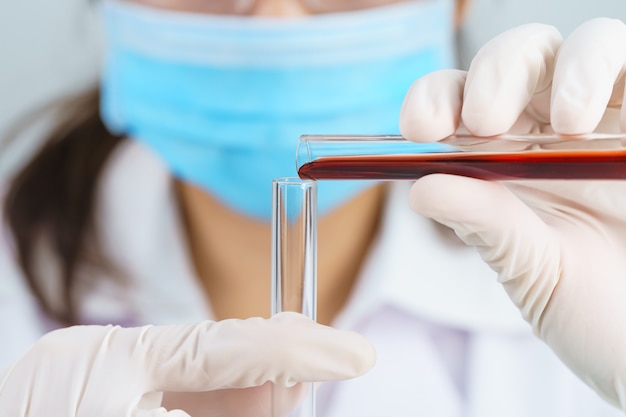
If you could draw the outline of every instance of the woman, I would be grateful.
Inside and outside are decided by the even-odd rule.
[[[160,396],[149,393],[164,391],[164,407],[185,409],[190,415],[254,415],[269,411],[266,388],[226,390],[260,385],[268,380],[284,384],[342,379],[360,375],[372,365],[372,352],[361,338],[314,325],[317,337],[307,337],[307,325],[295,317],[283,328],[272,320],[232,321],[228,318],[267,317],[269,310],[269,194],[261,188],[275,177],[290,174],[295,141],[300,133],[393,133],[404,95],[414,78],[451,65],[454,8],[448,1],[382,2],[219,2],[167,1],[135,3],[109,1],[103,7],[108,46],[103,77],[101,110],[108,134],[91,113],[71,129],[64,129],[16,179],[7,196],[6,213],[24,279],[15,273],[7,298],[33,334],[31,340],[15,341],[17,352],[57,325],[118,323],[127,326],[223,320],[217,324],[113,330],[106,327],[74,327],[43,339],[9,374],[1,399],[18,410],[44,403],[24,395],[22,376],[37,369],[50,378],[60,371],[44,372],[46,361],[29,369],[50,351],[82,346],[66,364],[75,387],[53,399],[78,415],[94,408],[105,389],[116,413],[159,408]],[[349,381],[325,384],[319,388],[320,415],[505,415],[609,415],[618,413],[573,376],[530,331],[482,261],[446,229],[417,216],[406,207],[407,184],[320,183],[319,322],[366,335],[376,349],[377,365],[368,375]],[[316,341],[316,355],[297,354],[292,363],[280,355],[297,349],[268,350],[255,363],[252,351],[295,333],[303,348]],[[245,349],[232,349],[229,340],[244,340]],[[433,140],[446,135],[419,136],[407,129],[418,140]],[[218,336],[196,339],[208,327]],[[183,366],[189,354],[198,366]],[[206,345],[206,355],[191,354]],[[415,112],[400,119],[411,122]],[[425,121],[425,127],[443,124]]]

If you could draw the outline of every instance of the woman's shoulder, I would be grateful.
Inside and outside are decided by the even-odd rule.
[[[169,183],[170,175],[167,167],[160,157],[147,146],[139,141],[133,140],[127,140],[122,142],[111,156],[102,174],[101,181],[101,185],[103,193],[111,193],[126,192],[131,191],[135,194],[140,194],[143,192],[161,188]]]
[[[149,236],[154,236],[177,219],[177,204],[171,174],[161,159],[146,146],[134,140],[128,140],[123,142],[111,157],[102,173],[96,198],[96,226],[107,244],[118,246],[122,241],[139,246],[146,245],[145,239]],[[112,242],[106,242],[106,238],[115,240]]]
[[[125,296],[132,304],[136,320],[156,323],[171,320],[172,316],[184,320],[192,319],[197,320],[207,317],[206,307],[189,256],[171,175],[165,164],[148,148],[140,142],[129,140],[123,143],[112,157],[103,173],[96,218],[102,249],[109,260],[123,271],[124,275],[133,282],[128,288]],[[167,300],[169,308],[164,306],[163,300]]]

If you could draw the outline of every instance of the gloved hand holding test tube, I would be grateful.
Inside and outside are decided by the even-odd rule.
[[[404,138],[345,139],[303,137],[298,162],[300,176],[314,178],[415,179],[408,197],[412,210],[451,228],[467,245],[475,247],[484,261],[498,274],[498,279],[537,337],[541,338],[576,375],[612,404],[626,411],[626,257],[626,159],[622,131],[626,130],[624,75],[626,64],[626,25],[614,19],[594,19],[583,24],[564,40],[554,27],[534,23],[516,28],[493,39],[478,52],[468,71],[444,70],[431,73],[417,80],[408,92],[400,118],[400,130]],[[483,178],[509,181],[484,181]]]
[[[328,381],[355,377],[368,371],[374,364],[375,352],[365,338],[352,332],[336,330],[315,322],[316,308],[316,182],[293,179],[278,179],[274,185],[272,318],[252,318],[245,320],[233,319],[187,324],[124,328],[117,326],[74,326],[52,332],[39,341],[4,374],[0,368],[0,417],[57,415],[71,417],[95,416],[100,417],[116,416],[149,417],[164,416],[189,417],[184,410],[167,410],[161,406],[163,391],[214,391],[213,415],[248,416],[253,409],[256,416],[287,417],[315,417],[315,399],[313,382]],[[258,391],[235,402],[222,392],[225,388],[250,389]],[[271,403],[264,403],[265,382],[272,383]]]

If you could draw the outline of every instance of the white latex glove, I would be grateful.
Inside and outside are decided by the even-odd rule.
[[[52,416],[75,417],[119,417],[188,416],[181,410],[167,411],[161,407],[161,391],[208,391],[226,388],[258,387],[268,381],[291,387],[299,382],[328,381],[355,377],[364,373],[374,364],[374,350],[364,338],[354,333],[339,331],[316,323],[297,313],[281,313],[269,319],[228,320],[190,325],[148,326],[136,328],[125,328],[110,326],[76,326],[52,332],[45,336],[14,365],[0,385],[0,417],[45,417]],[[256,407],[254,416],[270,415],[270,411]]]
[[[415,211],[453,228],[464,242],[476,247],[482,257],[498,274],[499,280],[532,328],[573,371],[608,401],[626,411],[626,181],[537,181],[491,182],[436,173],[417,180],[410,192],[410,204]],[[440,71],[418,79],[407,95],[400,122],[403,136],[416,141],[435,141],[463,128],[482,136],[513,132],[555,131],[568,134],[589,133],[601,126],[603,132],[619,130],[619,111],[606,111],[607,107],[622,107],[624,64],[626,60],[626,28],[622,22],[610,19],[594,19],[583,24],[564,41],[554,27],[537,24],[525,25],[506,32],[489,42],[478,52],[468,71]],[[622,110],[621,127],[626,127],[626,118]]]

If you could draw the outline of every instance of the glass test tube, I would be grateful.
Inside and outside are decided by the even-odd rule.
[[[316,319],[317,263],[317,182],[309,180],[303,180],[296,177],[278,178],[273,181],[272,204],[272,314],[288,311],[298,312],[314,320]],[[292,391],[275,386],[272,393],[272,417],[315,417],[315,388],[313,383],[306,387],[305,396],[297,408],[288,414],[284,414],[284,404],[294,403],[288,396],[294,395]]]
[[[504,135],[486,138],[467,135],[455,135],[438,142],[426,143],[415,143],[400,136],[336,135],[302,135],[297,150],[297,164],[298,174],[301,178],[320,180],[358,179],[371,180],[414,180],[431,173],[445,173],[494,180],[533,179],[626,179],[626,134],[595,134],[568,136],[552,134]]]

